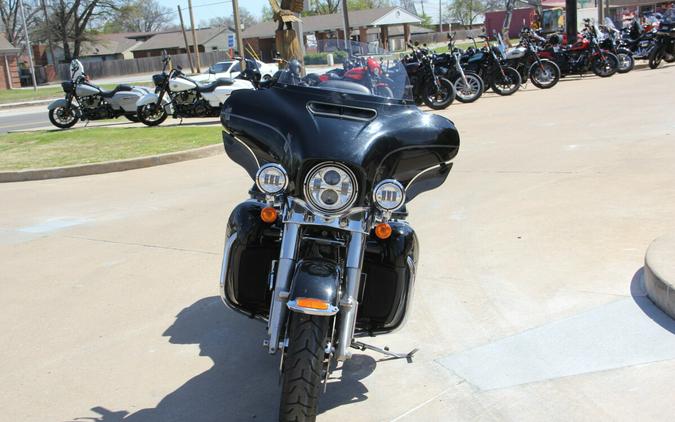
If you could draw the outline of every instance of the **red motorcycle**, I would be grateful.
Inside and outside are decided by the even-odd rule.
[[[597,75],[601,77],[608,77],[614,75],[617,71],[619,67],[619,60],[617,56],[610,52],[601,48],[599,44],[595,28],[591,25],[589,20],[585,20],[585,29],[581,37],[572,45],[568,47],[561,46],[561,37],[556,34],[550,37],[542,50],[538,52],[540,58],[551,60],[557,64],[561,71],[562,75],[575,74],[582,74],[592,70]]]
[[[365,58],[361,57],[357,57],[352,60],[345,61],[343,65],[343,69],[336,69],[319,76],[319,82],[325,82],[331,80],[343,80],[358,83],[365,86],[375,95],[393,99],[394,95],[390,87],[391,83],[386,74],[383,70],[381,62],[371,57]]]

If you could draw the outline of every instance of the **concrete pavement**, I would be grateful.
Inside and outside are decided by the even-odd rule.
[[[411,221],[421,240],[421,257],[411,320],[401,332],[369,341],[399,351],[421,348],[414,362],[382,361],[376,354],[360,353],[335,374],[321,400],[321,420],[388,421],[583,421],[587,420],[666,421],[675,413],[675,358],[672,353],[675,325],[644,296],[640,270],[648,243],[675,226],[675,149],[673,145],[675,96],[672,90],[675,65],[655,70],[641,70],[607,79],[566,80],[553,90],[528,89],[505,99],[489,93],[476,104],[454,105],[443,113],[454,120],[462,136],[462,147],[446,184],[410,203]],[[0,402],[5,420],[38,421],[95,417],[102,421],[205,421],[274,420],[278,404],[277,358],[267,356],[261,345],[265,327],[225,309],[216,296],[226,218],[251,183],[246,174],[223,156],[121,173],[0,185],[0,294],[2,345],[0,352]]]

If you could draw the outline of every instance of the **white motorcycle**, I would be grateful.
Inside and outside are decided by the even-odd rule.
[[[50,120],[53,125],[63,129],[72,127],[80,120],[97,120],[124,117],[133,122],[138,122],[136,102],[151,91],[144,87],[134,87],[127,85],[119,85],[109,91],[88,82],[82,63],[75,58],[70,65],[71,80],[61,83],[65,98],[54,101],[48,107]]]
[[[147,126],[156,126],[160,124],[170,115],[177,118],[218,117],[222,106],[233,91],[240,89],[255,89],[255,84],[259,83],[259,72],[253,81],[239,77],[235,79],[227,78],[219,78],[209,83],[201,84],[188,77],[178,68],[173,68],[167,74],[166,69],[170,62],[170,57],[165,55],[163,59],[164,67],[160,74],[153,75],[153,81],[156,87],[155,92],[144,95],[136,104],[139,120]]]

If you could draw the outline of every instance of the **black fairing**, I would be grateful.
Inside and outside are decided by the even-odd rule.
[[[374,185],[382,179],[394,178],[410,189],[407,195],[408,202],[417,194],[442,184],[448,173],[449,165],[425,172],[412,186],[407,186],[420,172],[449,161],[458,153],[459,136],[452,122],[438,115],[421,112],[415,105],[385,98],[303,87],[283,85],[261,90],[240,90],[233,92],[223,107],[221,120],[226,130],[223,135],[227,155],[243,167],[253,179],[258,166],[270,162],[282,164],[290,176],[289,195],[300,196],[304,174],[316,163],[326,161],[338,161],[350,166],[359,179],[361,195],[359,203],[364,204],[369,196],[362,192],[371,192]],[[312,113],[308,103],[324,103],[325,109],[333,109],[333,113]],[[412,189],[419,179],[424,184]]]

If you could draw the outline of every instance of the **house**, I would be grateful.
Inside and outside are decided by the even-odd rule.
[[[160,56],[164,50],[169,54],[182,54],[186,52],[182,31],[170,31],[166,32],[158,33],[147,40],[131,49],[134,58],[139,58],[156,56]],[[216,27],[212,28],[203,28],[195,30],[199,52],[218,51],[224,51],[230,48],[235,48],[235,37],[233,32],[229,28],[223,27]],[[187,31],[188,44],[190,45],[190,51],[194,51],[191,31]]]
[[[18,56],[20,52],[20,49],[15,47],[4,38],[4,36],[0,35],[0,89],[10,89],[14,87],[20,87],[20,82],[18,66]]]
[[[349,12],[350,36],[351,40],[367,43],[377,43],[380,47],[387,48],[393,47],[390,43],[391,37],[400,37],[402,41],[409,39],[412,33],[412,25],[422,23],[422,18],[400,7],[396,6],[352,11]],[[303,41],[307,50],[315,47],[322,52],[322,45],[328,44],[323,40],[337,40],[338,44],[344,37],[343,15],[339,13],[326,15],[308,16],[302,18],[304,37]],[[257,52],[264,61],[270,61],[275,47],[275,32],[277,28],[277,23],[272,21],[265,21],[252,26],[243,31],[243,41],[246,46]],[[428,31],[424,28],[414,27],[417,31]]]

